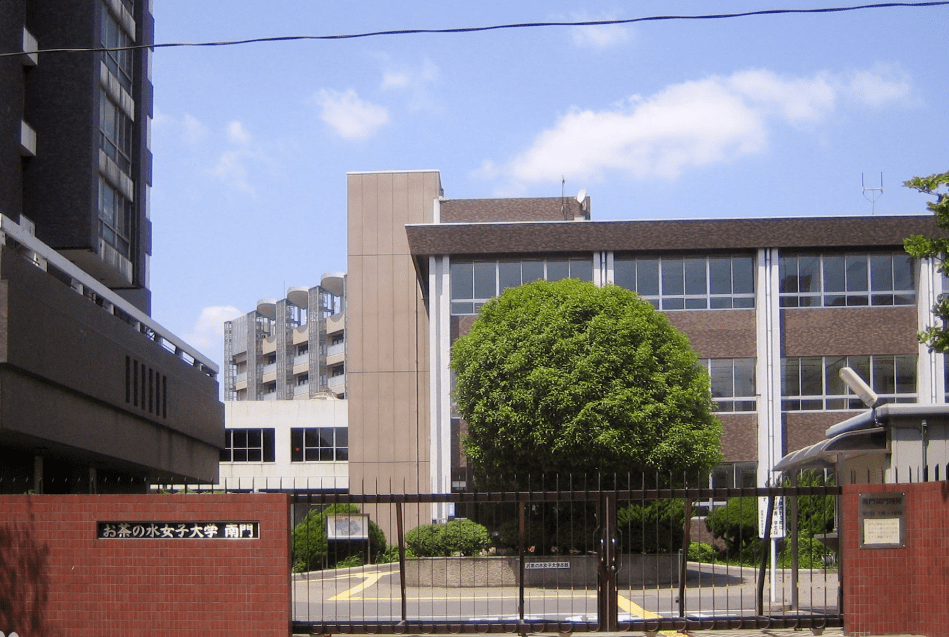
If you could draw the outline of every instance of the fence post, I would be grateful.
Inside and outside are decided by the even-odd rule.
[[[679,565],[679,617],[685,617],[686,580],[688,555],[690,543],[692,510],[693,504],[693,499],[687,496],[685,499],[685,506],[684,533],[682,551],[682,558]]]
[[[407,608],[406,575],[405,548],[404,537],[403,506],[401,502],[395,502],[396,511],[398,543],[399,551],[400,584],[401,594],[401,619],[403,623],[407,621]]]
[[[610,631],[614,632],[618,630],[618,589],[617,591],[619,541],[616,526],[616,492],[606,492],[600,491],[599,506],[601,535],[598,544],[599,563],[598,576],[598,614],[600,631]]]
[[[764,536],[762,539],[760,560],[757,584],[756,601],[756,615],[759,617],[763,616],[763,602],[764,582],[767,565],[767,561],[770,554],[771,532],[772,519],[774,510],[775,496],[772,494],[768,496],[768,503],[765,521]]]

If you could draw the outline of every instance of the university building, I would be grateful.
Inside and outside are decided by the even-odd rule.
[[[887,403],[946,403],[945,359],[917,343],[916,332],[933,320],[930,309],[945,285],[930,262],[915,262],[901,249],[905,236],[938,233],[932,215],[892,216],[592,221],[589,198],[494,199],[456,200],[445,197],[437,170],[348,174],[347,368],[350,430],[349,471],[351,483],[434,493],[470,488],[471,482],[460,441],[465,425],[451,407],[450,343],[469,330],[479,306],[508,287],[537,279],[579,278],[599,285],[616,284],[636,291],[686,334],[709,371],[713,396],[724,428],[723,447],[726,463],[711,476],[715,486],[751,486],[768,483],[773,465],[787,453],[822,440],[826,429],[865,408],[838,377],[840,367],[853,367]]]
[[[0,9],[0,216],[0,492],[108,492],[145,490],[150,482],[215,481],[219,451],[223,441],[223,408],[218,399],[217,366],[151,319],[149,280],[151,233],[148,205],[151,170],[148,129],[152,111],[149,48],[125,48],[153,43],[153,21],[148,0],[3,0]]]

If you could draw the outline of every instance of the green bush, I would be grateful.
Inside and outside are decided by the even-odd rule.
[[[344,503],[331,505],[322,511],[312,510],[292,532],[292,560],[295,572],[331,568],[353,556],[359,556],[362,560],[366,552],[366,541],[343,542],[339,541],[329,542],[326,535],[326,516],[333,514],[357,514],[361,512],[357,505]],[[369,542],[370,559],[372,560],[386,549],[386,540],[383,532],[376,523],[370,521]]]
[[[714,563],[718,560],[718,551],[712,546],[706,543],[698,542],[691,542],[688,551],[688,560],[693,562]]]
[[[760,542],[757,529],[758,519],[758,508],[757,497],[739,497],[730,499],[725,506],[714,509],[706,518],[706,527],[715,537],[721,539],[725,544],[725,557],[729,559],[736,559],[743,562],[754,562],[760,550]]]
[[[407,532],[405,536],[405,542],[408,548],[416,555],[420,557],[430,557],[447,556],[458,554],[469,556],[479,553],[490,544],[490,538],[485,527],[471,520],[463,519],[456,519],[443,524],[433,524],[420,526]]]
[[[656,500],[642,503],[634,503],[620,509],[617,513],[617,527],[622,536],[622,548],[626,553],[655,554],[678,552],[682,548],[684,536],[684,503],[680,500]]]
[[[798,540],[798,564],[800,569],[822,569],[837,566],[833,563],[825,563],[825,556],[831,555],[832,551],[822,543],[814,538],[801,536]],[[779,556],[778,563],[781,568],[790,568],[792,564],[792,544],[790,539],[786,539]]]

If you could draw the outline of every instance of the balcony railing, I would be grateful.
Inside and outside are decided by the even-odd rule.
[[[38,239],[27,229],[6,216],[0,215],[0,242],[17,251],[47,273],[51,267],[63,274],[71,282],[70,287],[77,293],[90,299],[103,310],[122,320],[146,338],[155,342],[186,364],[196,368],[211,378],[216,378],[219,370],[217,365],[143,312]]]

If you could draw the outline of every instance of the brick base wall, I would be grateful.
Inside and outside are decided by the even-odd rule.
[[[193,494],[185,495],[140,495],[64,496],[42,495],[0,496],[0,632],[16,632],[20,637],[164,635],[247,636],[287,636],[290,632],[289,498],[280,494]],[[258,539],[98,539],[97,522],[258,522]]]
[[[949,636],[949,482],[931,482],[912,484],[849,485],[844,488],[841,530],[845,632],[849,635],[924,635],[928,637]],[[881,492],[905,492],[905,548],[859,548],[859,494]]]

